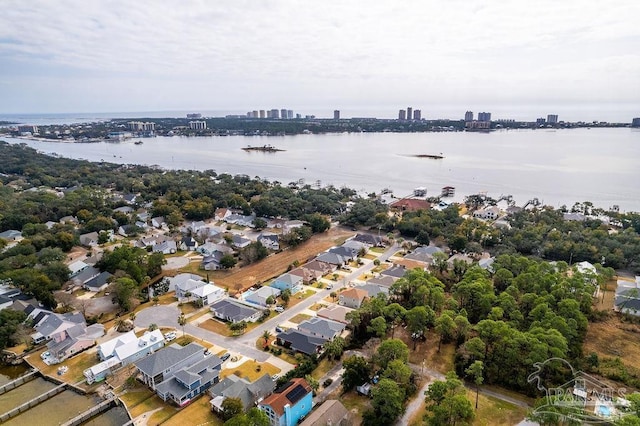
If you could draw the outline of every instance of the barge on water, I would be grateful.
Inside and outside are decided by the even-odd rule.
[[[254,151],[267,152],[275,152],[284,151],[286,150],[276,148],[271,145],[265,145],[261,146],[255,146],[257,147],[248,146],[241,149],[248,152]]]

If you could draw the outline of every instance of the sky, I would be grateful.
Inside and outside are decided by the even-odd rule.
[[[460,118],[467,109],[493,112],[493,118],[531,119],[557,112],[561,119],[623,121],[640,116],[640,1],[632,0],[593,1],[589,0],[490,0],[354,1],[232,0],[133,1],[111,0],[3,0],[0,18],[0,114],[197,110],[245,112],[256,109],[286,108],[321,116],[339,108],[345,117],[371,115],[393,118],[399,109],[411,106],[421,110],[426,118]]]

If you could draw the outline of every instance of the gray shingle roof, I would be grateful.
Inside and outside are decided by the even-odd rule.
[[[211,310],[224,317],[232,321],[240,321],[244,320],[258,312],[258,310],[227,298],[216,302],[210,305]]]
[[[308,332],[317,336],[322,336],[331,339],[340,334],[345,329],[345,324],[321,318],[315,317],[299,324],[298,329],[302,331]]]
[[[287,330],[287,331],[277,334],[277,338],[282,341],[290,344],[291,349],[310,355],[317,353],[318,348],[322,346],[327,340],[327,339],[322,338],[311,335],[305,332],[292,329]]]
[[[204,351],[205,347],[193,342],[183,347],[177,344],[173,344],[140,360],[135,363],[136,367],[142,372],[153,377],[199,351]]]
[[[276,383],[271,378],[268,373],[264,375],[252,383],[247,380],[234,375],[229,376],[210,389],[209,394],[214,398],[218,396],[239,398],[242,400],[244,408],[247,409],[255,405],[257,401],[271,393],[275,388]]]

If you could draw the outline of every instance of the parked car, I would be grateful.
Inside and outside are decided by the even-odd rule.
[[[329,283],[329,285],[328,283],[326,287],[327,289],[331,289],[333,288],[333,284]]]
[[[276,326],[275,329],[276,332],[283,332],[285,331],[282,327],[278,326]]]
[[[222,355],[220,359],[224,362],[225,361],[231,357],[231,354],[228,352],[223,355]]]
[[[275,374],[271,376],[272,380],[274,380],[274,381],[278,379],[279,377],[279,375],[277,374]]]
[[[174,332],[169,332],[164,335],[165,339],[169,342],[173,340],[177,337],[177,334]]]
[[[284,308],[280,306],[277,306],[274,310],[279,313],[280,313],[284,312]]]

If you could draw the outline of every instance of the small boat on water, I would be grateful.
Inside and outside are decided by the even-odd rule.
[[[286,150],[276,148],[271,145],[264,145],[262,146],[258,146],[256,147],[248,146],[241,149],[248,152],[254,151],[269,152],[273,152],[284,151]]]
[[[143,144],[143,141],[139,140],[133,143],[136,145],[140,145]]]
[[[418,154],[416,155],[413,156],[419,158],[440,159],[444,159],[444,157],[442,154],[438,155],[428,154]]]

